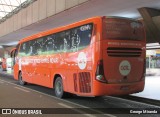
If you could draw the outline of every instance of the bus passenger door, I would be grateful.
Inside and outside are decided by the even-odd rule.
[[[21,44],[19,51],[18,57],[17,64],[14,65],[16,66],[18,71],[21,71],[22,73],[23,80],[27,82],[32,83],[32,79],[34,78],[34,74],[35,68],[34,69],[35,64],[34,66],[34,60],[33,62],[34,57],[32,53],[32,41],[28,42],[25,42]]]
[[[10,52],[11,56],[12,60],[13,58],[13,67],[14,75],[14,79],[18,80],[18,72],[19,74],[18,61],[19,61],[18,57],[17,57],[20,44],[18,44],[15,49],[11,50],[11,54]]]

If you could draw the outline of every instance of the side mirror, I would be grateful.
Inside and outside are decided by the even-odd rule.
[[[10,57],[11,57],[13,61],[13,65],[12,68],[15,64],[15,58],[17,50],[18,49],[14,48],[10,51]]]
[[[15,48],[13,48],[10,52],[10,56],[11,58],[15,58],[15,54],[17,49]]]

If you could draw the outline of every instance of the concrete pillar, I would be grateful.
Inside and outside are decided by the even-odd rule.
[[[32,13],[33,15],[32,10],[33,9],[32,6],[34,5],[31,5],[26,8],[27,12],[27,25],[28,25],[32,24],[33,20],[32,22]]]
[[[22,8],[21,15],[21,27],[23,27],[27,26],[27,9],[25,7],[23,10]]]
[[[38,19],[39,15],[38,17],[39,13],[39,10],[38,12],[39,8],[38,9],[39,5],[38,7],[38,1],[35,1],[32,5],[32,9],[33,7],[32,12],[32,23],[37,22],[39,18]]]
[[[47,0],[47,17],[54,15],[56,12],[56,0]]]
[[[56,13],[58,13],[65,10],[65,0],[56,0]]]
[[[12,15],[14,22],[13,20],[14,31],[18,30],[18,15],[16,13],[13,17]]]
[[[66,9],[73,7],[77,5],[78,5],[79,1],[77,0],[66,0]]]
[[[45,0],[40,0],[38,1],[39,3],[39,13],[38,11],[39,16],[39,20],[45,19],[47,16],[47,8],[46,4],[47,6],[47,1]]]

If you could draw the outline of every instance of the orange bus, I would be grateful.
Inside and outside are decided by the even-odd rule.
[[[18,80],[21,85],[25,85],[27,83],[31,83],[55,89],[55,95],[60,98],[64,97],[66,93],[70,93],[75,94],[81,96],[91,96],[114,95],[123,95],[135,93],[143,91],[145,82],[145,53],[146,49],[145,46],[146,44],[144,28],[141,22],[135,21],[135,20],[117,17],[108,17],[105,16],[101,17],[94,17],[65,26],[53,29],[30,36],[20,40],[15,50],[10,54],[15,55],[14,76],[15,79]]]
[[[2,69],[3,71],[7,70],[7,67],[6,58],[2,58],[2,65],[1,63]]]

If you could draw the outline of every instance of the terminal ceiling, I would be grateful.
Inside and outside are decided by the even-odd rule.
[[[138,11],[139,9],[144,7],[156,9],[160,9],[160,0],[89,0],[89,1],[76,7],[66,10],[57,14],[42,20],[41,21],[30,25],[16,31],[10,33],[1,37],[0,38],[0,45],[12,45],[12,43],[16,43],[19,40],[25,37],[42,31],[60,26],[66,25],[89,17],[102,15],[111,16],[118,16],[132,18],[138,19],[142,18],[143,15]],[[24,2],[27,0],[0,0],[0,18],[2,18]]]
[[[21,5],[21,4],[25,2],[27,0],[0,0],[0,20],[10,13],[12,12]]]

